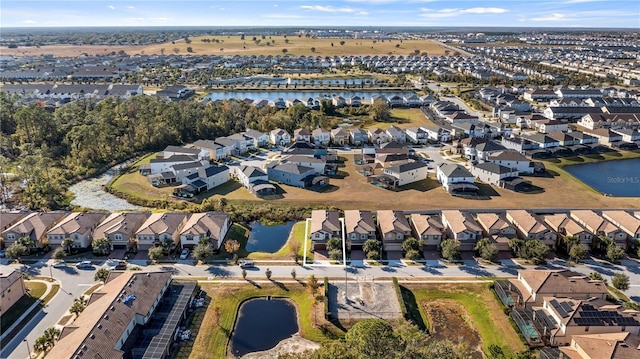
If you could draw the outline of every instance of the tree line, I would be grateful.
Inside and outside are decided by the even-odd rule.
[[[101,101],[87,100],[78,100],[50,112],[35,104],[24,105],[19,97],[12,97],[0,91],[0,166],[1,172],[14,172],[27,185],[20,188],[22,203],[32,209],[45,210],[66,207],[69,199],[64,193],[70,182],[94,175],[110,166],[143,153],[158,151],[169,145],[181,145],[200,139],[211,139],[232,134],[250,128],[264,132],[277,128],[282,128],[290,132],[299,127],[312,128],[329,126],[328,116],[336,115],[337,111],[330,101],[323,101],[319,110],[312,110],[301,104],[282,110],[270,107],[259,108],[237,100],[201,102],[190,101],[178,102],[168,102],[151,96],[136,96],[128,99],[108,98]],[[374,106],[377,119],[389,113]],[[357,111],[367,113],[370,106],[364,106]]]

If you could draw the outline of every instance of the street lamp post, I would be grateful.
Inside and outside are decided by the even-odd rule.
[[[29,359],[30,358],[32,357],[31,350],[28,340],[25,337],[22,341],[26,343],[29,355]]]
[[[52,269],[53,264],[52,266],[52,264],[48,264],[50,270],[50,274],[51,280],[53,280]]]

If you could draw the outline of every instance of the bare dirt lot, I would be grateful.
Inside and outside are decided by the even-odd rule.
[[[398,319],[402,316],[396,294],[391,283],[376,283],[360,279],[358,283],[354,282],[349,282],[346,287],[343,281],[337,281],[330,284],[329,293],[329,305],[333,319],[334,318],[347,321],[358,320],[368,318]],[[344,296],[345,292],[349,301],[345,301]]]
[[[281,355],[289,353],[296,353],[303,352],[306,350],[315,350],[319,348],[320,344],[301,337],[297,332],[290,338],[281,341],[273,348],[269,350],[251,353],[242,356],[242,359],[275,359],[280,358]]]
[[[427,314],[431,327],[430,333],[433,338],[439,340],[447,340],[456,345],[463,345],[468,348],[471,354],[471,358],[475,358],[479,359],[483,358],[482,345],[481,339],[478,333],[472,326],[472,321],[464,307],[457,302],[452,300],[435,300],[424,304],[424,308]]]

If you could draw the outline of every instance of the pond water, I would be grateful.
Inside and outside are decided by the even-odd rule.
[[[86,208],[97,210],[117,211],[136,210],[141,210],[145,208],[130,204],[125,200],[104,191],[103,186],[107,184],[111,179],[124,164],[113,167],[99,176],[83,180],[69,187],[69,191],[74,194],[74,198],[71,202],[71,204]]]
[[[295,223],[294,221],[288,221],[281,225],[268,226],[264,225],[259,222],[255,222],[251,223],[251,231],[246,246],[246,250],[250,252],[262,252],[275,253],[286,243],[292,228]]]
[[[636,159],[618,160],[567,166],[564,167],[565,170],[580,180],[603,194],[619,197],[640,197],[640,158]]]
[[[231,339],[231,352],[235,357],[239,357],[248,353],[266,350],[273,348],[281,341],[291,336],[298,331],[296,308],[289,300],[283,299],[276,299],[260,298],[247,301],[240,306],[236,323]]]
[[[342,91],[333,91],[329,92],[315,91],[286,91],[234,91],[212,92],[204,97],[213,100],[236,99],[241,100],[247,98],[256,101],[264,100],[273,101],[279,98],[286,100],[292,98],[296,98],[302,101],[306,101],[309,97],[314,98],[321,96],[330,99],[334,96],[341,96],[347,99],[355,95],[362,97],[362,103],[370,103],[372,95],[383,95],[388,98],[394,95],[404,96],[414,94],[414,92],[384,92],[380,91],[374,92]]]

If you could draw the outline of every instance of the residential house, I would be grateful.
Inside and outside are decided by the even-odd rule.
[[[352,145],[359,146],[364,144],[368,142],[368,136],[366,131],[360,128],[354,128],[349,131],[350,137],[350,142]]]
[[[578,239],[579,243],[586,251],[590,251],[593,241],[593,236],[591,232],[587,230],[577,222],[572,219],[571,217],[564,213],[555,213],[557,214],[545,215],[544,218],[545,223],[553,230],[563,237],[574,237]]]
[[[48,243],[51,247],[60,246],[65,238],[72,238],[74,248],[86,248],[90,246],[93,239],[93,231],[102,220],[107,217],[106,213],[90,212],[75,212],[68,215],[63,219],[55,224],[51,229],[46,232],[46,236]]]
[[[291,143],[291,138],[290,134],[286,131],[282,129],[275,129],[270,132],[270,143],[274,145],[281,146],[285,146]]]
[[[498,143],[494,141],[490,141],[478,144],[475,148],[475,158],[469,158],[470,160],[474,160],[482,162],[487,161],[487,159],[490,155],[504,151],[506,148]]]
[[[236,168],[235,175],[239,182],[257,196],[263,196],[273,194],[276,192],[275,186],[269,183],[268,174],[258,167],[252,166],[244,166]]]
[[[300,128],[295,130],[294,131],[294,141],[299,142],[310,142],[311,140],[311,133],[308,129],[304,128]]]
[[[448,142],[452,140],[453,136],[450,130],[444,127],[440,126],[424,126],[420,128],[427,133],[427,139],[434,141],[441,142]]]
[[[605,285],[602,281],[592,280],[587,276],[567,270],[551,270],[531,269],[529,270],[519,270],[517,279],[510,279],[508,285],[514,295],[513,305],[519,308],[523,307],[530,308],[542,306],[546,297],[567,298],[584,299],[593,298],[606,299],[608,291]],[[502,287],[505,283],[500,283]]]
[[[345,235],[347,247],[352,250],[362,250],[364,244],[368,239],[376,240],[376,226],[374,221],[372,212],[368,211],[354,210],[345,210],[344,213]]]
[[[461,136],[456,137],[486,137],[485,131],[485,127],[483,125],[466,122],[461,122],[459,123],[455,123],[450,125],[456,133],[460,132]]]
[[[386,131],[387,138],[392,142],[403,143],[407,142],[406,141],[406,134],[403,130],[398,127],[394,126],[390,126]]]
[[[258,148],[260,148],[267,147],[269,143],[270,137],[270,136],[266,134],[256,130],[250,129],[245,129],[247,130],[243,134],[248,138],[253,141],[254,145],[253,147]]]
[[[622,135],[618,133],[614,132],[610,129],[606,128],[596,128],[598,129],[584,131],[589,135],[598,139],[598,143],[607,146],[611,147],[622,140]]]
[[[65,212],[34,212],[20,219],[3,231],[2,234],[4,245],[8,247],[21,238],[28,237],[32,244],[32,248],[41,247],[43,246],[43,241],[46,237],[46,232],[69,214]]]
[[[11,269],[10,273],[0,273],[0,318],[12,309],[10,308],[23,297],[27,292],[25,287],[23,274],[20,271]]]
[[[224,213],[212,212],[206,212],[204,213],[196,213],[192,214],[182,228],[179,235],[181,247],[192,249],[204,238],[208,238],[210,243],[215,251],[220,248],[231,225],[231,220],[230,215]]]
[[[350,136],[348,131],[340,127],[337,128],[332,130],[331,130],[330,134],[332,143],[337,146],[343,146],[349,143],[349,138]]]
[[[389,140],[387,133],[383,130],[379,128],[372,128],[367,131],[368,135],[369,142],[372,144],[382,144],[390,141]]]
[[[519,177],[518,176],[518,171],[514,169],[491,162],[485,162],[471,166],[471,173],[479,180],[497,187],[513,190],[518,190],[521,186],[530,184],[530,181],[526,181]]]
[[[148,250],[153,247],[163,246],[169,251],[173,250],[180,242],[180,238],[179,234],[184,225],[187,221],[189,215],[185,213],[167,212],[163,213],[153,213],[148,218],[135,233],[135,237],[137,242],[137,250]]]
[[[483,236],[490,239],[494,243],[495,243],[499,251],[510,251],[509,242],[512,239],[516,238],[517,235],[515,227],[509,223],[504,214],[504,213],[487,212],[485,213],[477,213],[476,218],[477,223],[483,228]]]
[[[389,105],[390,108],[402,107],[405,106],[404,98],[398,95],[393,95],[389,97],[387,101]]]
[[[460,251],[473,251],[477,241],[482,238],[483,232],[481,227],[477,223],[470,213],[457,210],[444,210],[441,212],[442,218],[442,222],[446,229],[446,233],[448,237],[454,239],[460,246]]]
[[[393,210],[377,210],[377,216],[378,228],[380,232],[383,244],[383,250],[388,251],[402,251],[402,245],[403,241],[412,236],[411,228],[403,211]]]
[[[328,130],[321,128],[317,128],[312,131],[312,135],[314,144],[323,145],[321,146],[326,146],[330,143],[331,137],[331,132]]]
[[[347,102],[345,98],[341,96],[333,96],[332,99],[332,103],[335,107],[339,108],[343,107],[347,105]]]
[[[187,156],[194,157],[198,160],[209,160],[211,156],[207,149],[194,148],[175,146],[169,145],[164,150],[159,153],[158,157],[163,158],[169,158],[173,156],[185,155]]]
[[[639,357],[640,345],[640,336],[624,331],[624,332],[600,334],[579,334],[573,335],[570,344],[558,348],[564,357],[572,359],[590,359],[594,358],[609,359],[623,359]],[[544,348],[541,352],[549,349]],[[555,355],[555,352],[548,355]]]
[[[640,131],[630,128],[612,128],[611,131],[620,135],[621,135],[621,140],[624,142],[633,142],[640,141]]]
[[[538,216],[526,210],[506,210],[506,217],[516,228],[520,239],[527,240],[535,239],[542,240],[552,250],[554,250],[557,244],[557,234],[550,229]]]
[[[533,162],[526,157],[520,153],[514,150],[506,150],[504,151],[491,153],[487,155],[486,161],[490,162],[506,167],[517,170],[519,174],[530,174],[534,173],[535,169]]]
[[[476,192],[480,189],[474,184],[474,176],[463,166],[456,164],[445,163],[440,164],[437,168],[437,179],[443,186],[446,191],[452,194],[470,192]]]
[[[342,224],[340,220],[338,211],[332,210],[313,210],[311,216],[311,220],[309,232],[312,243],[312,250],[325,250],[328,240],[334,237],[342,239]]]
[[[205,169],[205,167],[202,163],[198,162],[190,162],[186,163],[175,164],[172,168],[173,172],[175,175],[176,181],[184,184],[188,182],[187,177],[193,174],[197,175],[200,171]],[[208,163],[206,167],[209,167]]]
[[[428,167],[426,163],[420,162],[406,162],[404,163],[396,164],[383,169],[384,174],[392,178],[394,188],[395,187],[404,186],[404,185],[426,179],[428,175]]]
[[[627,212],[620,210],[608,210],[606,211],[602,211],[602,216],[606,219],[612,223],[617,226],[627,234],[629,239],[634,246],[640,241],[640,218],[634,216]]]
[[[150,174],[159,174],[165,172],[173,172],[173,166],[177,165],[196,162],[197,160],[196,156],[184,155],[176,155],[165,158],[163,157],[157,157],[150,160],[149,165],[150,170]]]
[[[224,151],[224,147],[214,141],[210,140],[196,140],[191,146],[198,149],[205,150],[209,152],[210,156],[209,160],[220,160],[226,158],[228,155],[228,153]]]
[[[301,166],[313,168],[314,172],[317,174],[325,174],[325,170],[327,163],[325,159],[310,155],[281,155],[281,163],[290,163],[295,164]]]
[[[425,130],[420,127],[410,127],[406,129],[405,128],[406,137],[408,141],[414,144],[426,144],[428,139],[428,134]]]
[[[268,179],[275,182],[301,188],[306,188],[318,185],[323,185],[328,183],[328,178],[323,176],[318,175],[314,168],[292,163],[284,163],[278,164],[274,163],[267,168]]]
[[[412,231],[414,238],[424,240],[424,250],[436,250],[440,248],[441,242],[445,236],[445,228],[440,217],[436,215],[427,215],[415,213],[410,214],[410,220]]]
[[[574,335],[595,334],[609,334],[625,332],[637,335],[640,331],[640,312],[633,310],[627,310],[623,306],[614,304],[601,298],[584,298],[580,299],[549,297],[545,297],[542,307],[550,322],[553,326],[549,325],[549,341],[552,346],[569,345]]]
[[[179,324],[187,315],[187,309],[196,288],[196,284],[185,282],[172,286],[171,272],[154,272],[140,273],[125,271],[113,271],[108,275],[104,285],[90,295],[86,309],[76,317],[73,323],[63,327],[55,346],[46,354],[53,358],[123,358],[133,352],[139,352],[138,357],[165,357],[170,351],[177,328],[165,321],[166,313],[156,319],[156,323],[161,322],[166,324],[159,331],[168,335],[154,335],[151,346],[145,346],[141,349],[134,344],[135,334],[143,331],[147,326],[160,306],[161,301],[168,305],[173,317]]]
[[[408,107],[418,107],[422,106],[423,103],[420,97],[419,97],[415,94],[410,94],[408,95],[404,95],[403,98],[403,104]]]
[[[353,107],[358,107],[362,105],[362,99],[361,97],[357,95],[354,95],[349,98],[349,105]]]
[[[617,246],[626,250],[627,244],[627,233],[623,230],[592,210],[570,210],[570,217],[579,223],[593,235],[597,237],[602,236],[612,239]]]
[[[3,232],[12,225],[27,215],[27,213],[17,212],[0,212],[0,234]]]
[[[113,213],[108,216],[98,224],[93,233],[93,238],[98,239],[105,238],[111,243],[111,250],[122,249],[128,250],[136,248],[137,243],[135,237],[135,233],[148,218],[150,214],[141,212],[122,212],[118,213]]]

